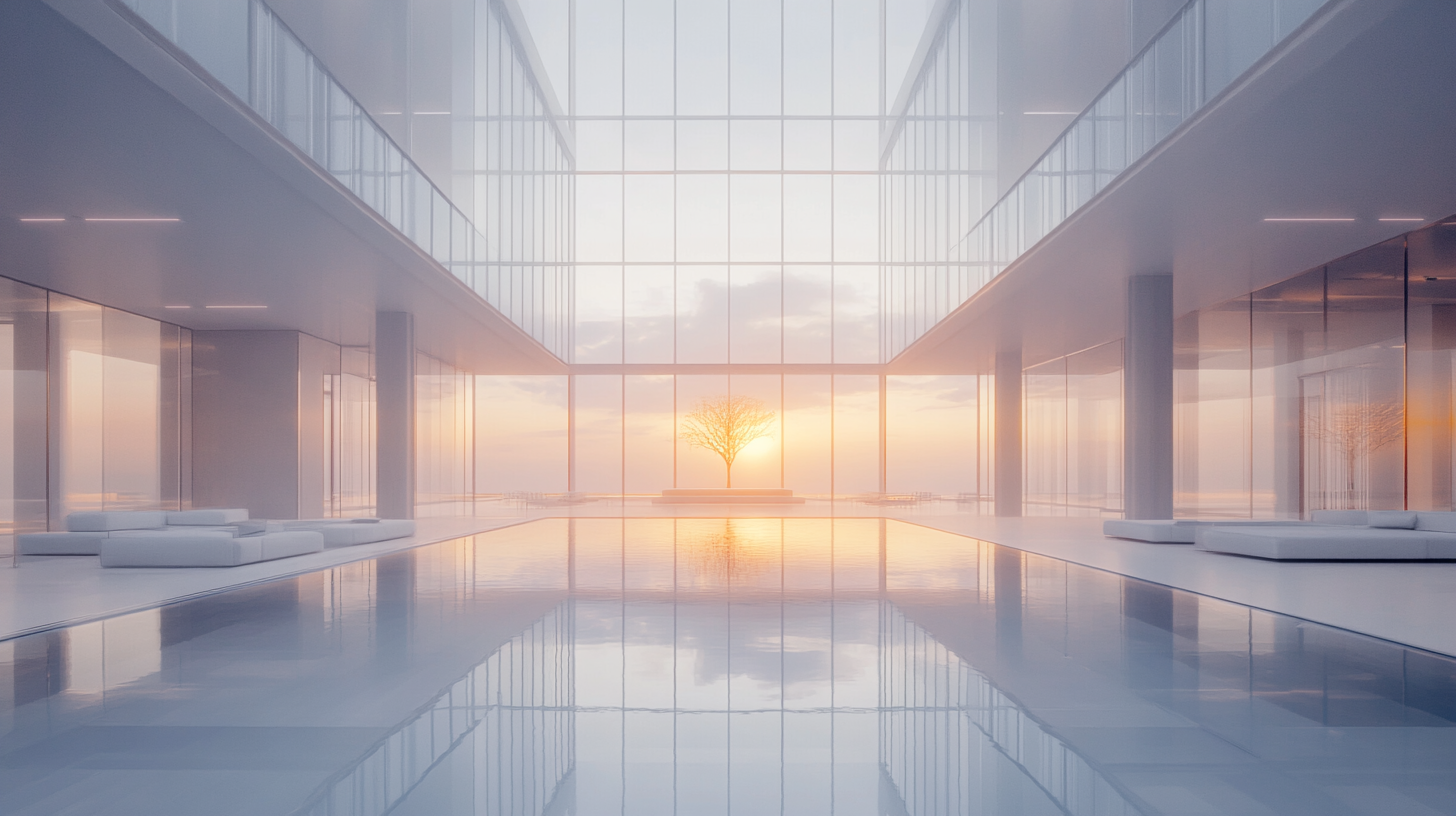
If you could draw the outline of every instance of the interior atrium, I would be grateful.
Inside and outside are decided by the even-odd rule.
[[[531,814],[1117,814],[1456,814],[1456,102],[1456,4],[1446,0],[5,0],[0,18],[0,814]]]

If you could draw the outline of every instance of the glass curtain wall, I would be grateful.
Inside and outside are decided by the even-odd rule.
[[[318,513],[325,517],[372,517],[376,507],[376,391],[372,368],[373,356],[367,348],[344,347],[302,335],[300,354],[301,377],[304,383],[317,383],[314,390],[301,390],[301,399],[317,401],[299,413],[314,420],[313,428],[303,427],[303,451],[300,478],[318,483],[300,485],[300,506],[317,508],[303,511],[305,516]]]
[[[49,508],[51,529],[64,529],[65,516],[71,512],[101,510],[180,509],[190,505],[191,332],[179,327],[51,292],[49,296]]]
[[[1408,283],[1407,320],[1406,445],[1408,482],[1407,497],[1408,509],[1440,511],[1456,509],[1456,436],[1452,436],[1456,423],[1456,354],[1456,226],[1450,223],[1409,234],[1407,243]]]
[[[995,4],[967,0],[959,14],[986,15],[967,22],[969,39],[943,35],[907,106],[897,111],[887,170],[908,174],[903,183],[891,175],[885,199],[885,307],[883,311],[884,358],[892,358],[1029,250],[1289,37],[1325,4],[1319,0],[1193,0],[1182,7],[1090,103],[1054,115],[1069,115],[1070,123],[1029,167],[1004,168],[1019,177],[998,179],[995,202],[976,201],[968,213],[969,194],[988,188],[976,182],[999,146],[990,143],[986,117],[1021,111],[996,111],[1008,103],[984,92],[994,87],[995,68],[961,87],[956,74],[941,69],[955,61],[988,67],[996,65],[996,54],[987,55],[980,37],[995,40]],[[1154,9],[1128,4],[1129,42],[1134,40],[1139,18],[1158,19]]]
[[[1123,348],[1119,340],[1026,369],[1023,376],[1024,494],[1027,515],[1072,515],[1117,516],[1122,513],[1123,417]]]
[[[1449,228],[1438,225],[1370,247],[1232,301],[1181,317],[1176,324],[1176,511],[1181,515],[1305,518],[1320,509],[1444,509],[1451,506],[1451,422],[1448,357],[1442,358],[1443,250]]]
[[[474,376],[431,357],[422,354],[417,356],[416,384],[417,516],[469,516],[474,511],[475,491],[475,385]]]
[[[692,0],[606,0],[577,7],[575,110],[577,210],[576,339],[572,361],[581,364],[756,363],[878,363],[878,225],[880,109],[880,4],[875,0]]]
[[[991,273],[975,263],[962,238],[997,199],[997,3],[980,0],[958,0],[950,5],[946,22],[902,112],[897,110],[890,137],[892,147],[884,154],[881,179],[881,359],[890,359],[987,281]]]
[[[570,281],[572,198],[570,137],[561,126],[549,87],[532,71],[530,52],[498,3],[485,0],[389,3],[386,9],[351,9],[349,26],[339,26],[326,5],[277,0],[304,38],[268,5],[258,0],[124,0],[140,18],[192,58],[255,113],[405,237],[557,356],[566,358],[570,345]],[[360,59],[360,40],[381,46]],[[327,64],[312,48],[328,52]]]
[[[476,377],[476,483],[481,494],[528,501],[569,490],[569,422],[576,441],[574,490],[607,495],[653,495],[665,487],[711,487],[725,484],[725,465],[715,454],[687,445],[674,431],[699,399],[725,394],[754,396],[776,415],[769,436],[750,445],[734,465],[735,486],[791,488],[801,495],[844,498],[882,493],[934,495],[976,508],[991,497],[994,424],[991,376],[885,376],[884,484],[881,488],[880,379],[877,375],[682,374],[678,375],[574,375],[575,419],[568,418],[568,377]]]
[[[898,494],[928,493],[956,500],[960,510],[990,509],[985,503],[992,497],[994,450],[994,400],[991,377],[974,375],[942,375],[934,376],[888,376],[886,392],[885,476],[887,492]]]
[[[475,376],[475,481],[477,492],[483,497],[529,500],[567,491],[568,445],[567,376],[491,376]]]

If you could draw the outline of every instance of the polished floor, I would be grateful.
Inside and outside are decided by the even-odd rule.
[[[918,525],[873,519],[617,519],[546,519],[0,643],[0,814],[876,814],[1456,814],[1456,659]]]

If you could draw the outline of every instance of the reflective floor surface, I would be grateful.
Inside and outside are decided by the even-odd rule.
[[[444,816],[455,814],[987,814],[1239,814],[1456,814],[1456,660],[899,521],[796,519],[550,519],[98,622],[0,643],[0,814],[266,814]]]

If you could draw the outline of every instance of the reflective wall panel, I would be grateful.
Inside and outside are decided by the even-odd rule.
[[[0,277],[0,563],[6,563],[14,552],[14,534],[41,531],[47,528],[47,296],[43,290]]]
[[[473,512],[475,493],[475,385],[473,376],[427,355],[420,354],[416,364],[416,400],[417,516],[468,515]]]
[[[49,521],[52,529],[62,529],[67,513],[86,510],[179,509],[191,502],[190,479],[184,484],[184,461],[190,461],[191,433],[184,435],[184,414],[190,418],[191,333],[172,325],[51,292],[49,296],[49,338],[50,486]]]
[[[1024,374],[1024,490],[1025,512],[1030,515],[1072,515],[1117,516],[1122,512],[1123,401],[1122,386],[1122,342],[1116,341],[1030,368]]]

